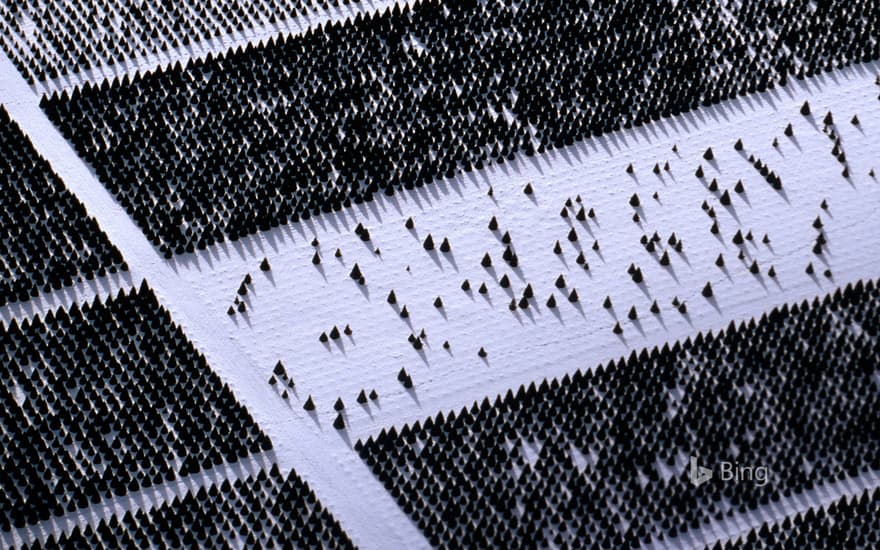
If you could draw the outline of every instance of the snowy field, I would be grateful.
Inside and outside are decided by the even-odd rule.
[[[71,84],[63,81],[32,90],[5,59],[0,59],[0,99],[123,254],[132,271],[122,279],[106,280],[40,298],[31,305],[0,308],[0,320],[25,318],[59,305],[105,295],[146,278],[173,317],[276,445],[272,455],[282,468],[296,468],[357,544],[367,548],[427,546],[425,539],[352,449],[356,441],[532,383],[595,366],[636,352],[758,317],[775,306],[810,300],[852,282],[880,275],[876,214],[880,206],[880,182],[870,175],[880,157],[877,64],[860,65],[639,128],[588,140],[549,154],[519,160],[302,223],[285,226],[243,240],[165,261],[40,111],[38,94]],[[760,521],[809,506],[804,498],[779,509],[745,515],[739,522],[710,528],[702,541],[717,540],[719,529],[733,535]],[[825,503],[857,487],[878,486],[873,476],[818,491],[814,498]],[[278,360],[295,382],[286,400],[268,380]],[[845,179],[823,120],[830,111],[850,175]],[[747,160],[750,154],[764,162],[783,182],[776,191]],[[814,254],[817,216],[828,241],[821,255]],[[519,264],[514,268],[502,259],[507,231]],[[534,291],[527,308],[509,309],[529,284]],[[334,429],[336,399],[343,399],[345,429]],[[650,253],[639,240],[656,232],[661,239]],[[642,270],[643,282],[637,284],[627,270],[632,263]],[[227,314],[237,297],[247,305],[244,313]],[[106,507],[117,511],[140,505],[132,499]],[[247,274],[253,279],[244,297],[236,293]],[[356,399],[362,390],[379,398],[360,405]],[[732,241],[737,231],[754,237],[739,246]],[[365,278],[363,286],[349,276],[356,264]],[[413,378],[408,389],[397,378],[402,368]],[[336,327],[342,334],[323,343],[319,337]],[[369,230],[369,242],[354,232],[359,223]],[[684,244],[679,252],[668,242],[672,233]],[[312,413],[302,409],[309,395],[317,407]],[[702,207],[704,200],[717,213],[714,221]],[[581,206],[596,218],[576,219]],[[427,251],[423,243],[430,234],[436,247]],[[72,528],[62,523],[43,526],[48,530]],[[673,305],[673,300],[686,304],[686,314]],[[799,113],[806,100],[813,114]],[[586,270],[576,260],[582,254],[590,269]],[[83,511],[77,521],[94,521]],[[702,295],[709,282],[714,296]],[[272,270],[259,269],[265,257]],[[666,250],[670,265],[659,262]],[[439,250],[446,238],[451,251]],[[488,252],[492,266],[481,265]],[[733,190],[740,179],[745,192]],[[552,294],[558,307],[546,305]],[[488,229],[493,216],[499,229]],[[725,267],[715,265],[722,253]]]
[[[296,382],[296,390],[285,403],[291,416],[314,419],[317,429],[328,429],[336,414],[331,405],[340,397],[346,404],[347,430],[339,435],[353,440],[502,393],[509,388],[595,366],[636,351],[750,319],[778,305],[808,300],[859,279],[876,277],[879,257],[867,244],[880,236],[871,214],[880,206],[880,184],[868,175],[880,153],[880,125],[874,76],[861,69],[739,101],[638,130],[591,141],[543,157],[499,167],[302,224],[287,226],[251,238],[173,260],[172,267],[197,294],[217,327],[252,359],[245,368],[268,380],[280,359]],[[852,176],[845,180],[820,119],[832,111]],[[783,181],[782,191],[774,190],[745,158],[750,154],[762,159]],[[250,274],[245,314],[227,315],[245,275]],[[818,232],[811,224],[820,216],[829,245],[821,256],[812,251]],[[576,220],[577,203],[561,218],[566,200],[578,197],[596,219]],[[506,231],[520,264],[514,269],[502,260]],[[519,301],[529,283],[535,291],[527,309],[509,310],[511,298]],[[379,393],[379,401],[360,407],[354,399],[362,389]],[[663,239],[651,254],[640,243],[640,237],[656,233]],[[713,221],[701,207],[704,200],[716,210],[719,234],[710,233]],[[407,391],[396,378],[402,367],[412,376],[415,386]],[[334,328],[351,327],[352,335],[320,342]],[[737,230],[754,236],[742,246],[746,259],[738,260]],[[633,262],[644,273],[644,282],[637,285],[626,271]],[[424,346],[417,351],[407,337],[425,330]],[[348,276],[356,263],[366,278],[363,287]],[[310,394],[318,407],[311,416],[299,407]],[[366,243],[353,231],[362,222],[372,238]],[[667,243],[673,233],[685,243],[680,253]],[[275,388],[265,384],[266,399],[281,400]],[[652,166],[669,162],[670,170],[655,176]],[[798,112],[807,99],[814,113],[806,118]],[[675,297],[688,305],[684,316],[672,304]],[[431,234],[437,249],[427,252],[422,243]],[[700,292],[710,281],[715,295],[707,300]],[[270,273],[258,269],[263,256],[272,264]],[[576,261],[581,251],[590,267],[587,272]],[[724,189],[733,197],[728,207],[720,202]],[[480,265],[486,252],[493,258],[490,269]],[[450,240],[450,253],[439,251],[443,238]],[[671,263],[665,267],[658,260],[667,249]],[[702,182],[693,174],[701,164],[706,175]],[[746,148],[740,153],[732,145],[741,137]],[[711,146],[715,159],[707,162],[702,155]],[[487,228],[493,215],[499,223],[497,232]],[[790,122],[795,133],[791,139],[782,132]],[[580,301],[571,304],[567,296],[576,289]],[[556,296],[557,309],[545,305],[551,294]],[[738,179],[744,183],[744,194],[733,191]],[[634,193],[641,199],[638,209],[629,204]],[[719,253],[725,257],[724,270],[715,265]],[[756,276],[749,269],[754,259],[761,270]],[[563,290],[555,284],[561,274],[567,282]],[[535,192],[530,196],[522,191],[530,181]],[[410,216],[416,224],[411,231],[404,226]],[[717,178],[719,192],[706,189]],[[630,162],[635,167],[632,177],[624,170]],[[393,289],[398,304],[386,302]],[[649,311],[656,299],[660,314]],[[579,240],[567,239],[573,227]],[[498,283],[506,274],[510,288]],[[639,319],[627,317],[634,306]],[[614,307],[602,307],[608,295]],[[553,253],[558,240],[564,253]],[[311,263],[316,250],[322,263]],[[466,279],[472,291],[460,289]],[[624,333],[612,331],[618,321]],[[858,114],[860,126],[849,123]],[[631,221],[637,211],[642,223]]]

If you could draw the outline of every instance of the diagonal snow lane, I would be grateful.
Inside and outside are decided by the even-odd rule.
[[[278,465],[285,473],[292,468],[309,484],[323,504],[334,516],[357,545],[372,549],[390,545],[404,547],[424,547],[428,543],[350,446],[350,442],[338,436],[332,428],[317,425],[307,416],[292,413],[286,403],[267,397],[265,380],[245,351],[224,332],[224,326],[204,308],[197,288],[203,283],[192,283],[180,277],[149,243],[135,224],[39,108],[39,99],[5,56],[0,56],[0,100],[68,188],[80,201],[120,251],[130,267],[130,277],[136,284],[145,278],[161,302],[222,379],[228,383],[236,396],[272,440]]]

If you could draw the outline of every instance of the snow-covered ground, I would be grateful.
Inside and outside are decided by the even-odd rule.
[[[426,546],[424,538],[352,449],[355,440],[533,382],[590,367],[630,353],[756,317],[777,305],[810,299],[851,282],[880,275],[880,254],[873,245],[880,233],[873,218],[880,205],[880,184],[867,174],[880,154],[877,63],[847,69],[640,128],[590,140],[553,153],[506,164],[303,223],[295,224],[166,262],[38,108],[39,98],[4,57],[0,62],[0,100],[126,258],[135,284],[145,277],[160,300],[273,441],[275,457],[282,469],[296,468],[360,547]],[[852,177],[844,179],[821,119],[831,110]],[[297,384],[287,401],[267,381],[280,359]],[[775,191],[745,159],[750,153],[763,160],[783,181],[783,191]],[[596,220],[563,219],[559,213],[567,199],[579,197]],[[226,315],[242,280],[249,272],[254,280],[245,297],[247,314]],[[682,254],[670,249],[668,268],[657,262],[672,231],[684,242]],[[811,225],[820,216],[829,245],[821,258],[811,252],[818,231]],[[536,294],[528,309],[508,310],[511,294],[518,299],[528,283]],[[340,397],[345,401],[346,430],[333,429],[333,404]],[[520,261],[516,270],[502,260],[505,230]],[[755,235],[744,247],[749,262],[737,260],[736,230]],[[350,325],[353,334],[322,344],[319,334]],[[656,231],[662,238],[657,254],[646,251],[639,239]],[[715,209],[721,233],[710,234],[711,220],[700,206],[706,199]],[[378,391],[379,400],[362,407],[355,400],[361,389]],[[645,283],[636,285],[626,271],[631,262],[642,268]],[[426,332],[421,352],[409,344],[408,335]],[[404,367],[415,383],[408,391],[396,379]],[[362,287],[348,276],[356,263],[366,277]],[[633,222],[632,194],[639,195],[641,224]],[[362,222],[372,238],[365,243],[353,231]],[[300,406],[311,394],[318,408],[310,414]],[[313,237],[319,239],[320,266],[313,265]],[[687,316],[671,306],[674,296],[687,304]],[[575,261],[581,249],[591,269],[586,273]],[[814,115],[804,118],[798,110],[809,99]],[[429,233],[438,247],[429,253],[422,244]],[[700,295],[707,281],[715,288],[712,300]],[[728,208],[718,198],[726,188],[733,198]],[[566,281],[565,295],[553,284],[561,273]],[[399,299],[395,309],[385,299],[392,288]],[[671,170],[655,175],[651,168],[668,162]],[[759,261],[760,275],[748,272],[752,257]],[[581,301],[571,304],[565,296],[576,288]],[[715,194],[705,188],[715,177],[721,190]],[[494,262],[490,270],[480,264],[487,251]],[[719,252],[725,256],[726,271],[714,265]],[[265,256],[273,268],[264,274],[258,266]],[[638,309],[638,321],[626,318],[631,305]],[[743,195],[732,190],[739,178],[746,186]],[[438,250],[444,238],[449,238],[451,253]],[[655,299],[662,309],[658,316],[648,310]],[[506,274],[512,283],[508,290],[497,283]],[[746,144],[743,153],[733,150],[738,137]],[[706,174],[703,182],[693,175],[700,164]],[[791,139],[782,132],[790,121],[795,132]],[[607,295],[614,302],[611,311],[601,307]],[[416,223],[412,232],[403,225],[411,215]],[[552,292],[559,308],[545,306]],[[486,227],[496,215],[500,231]],[[410,314],[405,320],[398,313],[405,304]],[[579,241],[566,238],[573,226]],[[552,252],[557,239],[565,252]],[[715,159],[702,158],[710,146]],[[619,320],[623,334],[611,332]],[[469,279],[470,294],[459,287]],[[530,181],[535,193],[522,193]],[[485,281],[488,294],[476,291]],[[811,261],[815,275],[804,273]],[[432,305],[440,295],[444,308]],[[848,122],[856,114],[861,125]]]

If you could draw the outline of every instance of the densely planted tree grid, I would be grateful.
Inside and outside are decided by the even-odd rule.
[[[272,448],[272,443],[188,341],[150,290],[144,285],[141,289],[100,302],[58,310],[40,318],[0,327],[0,364],[5,382],[0,388],[4,412],[0,425],[0,525],[5,530],[50,519],[129,492],[163,483]]]
[[[869,0],[647,1],[446,2],[424,1],[160,69],[43,98],[41,106],[166,258],[409,189],[460,173],[570,145],[578,140],[639,125],[834,69],[879,58],[880,5]],[[871,479],[880,468],[880,347],[880,289],[873,280],[742,323],[698,336],[588,370],[575,372],[508,391],[509,379],[471,407],[406,426],[377,417],[386,430],[343,450],[345,458],[363,461],[433,546],[623,546],[680,541],[676,536],[749,513],[832,482]],[[0,422],[0,528],[9,541],[26,532],[34,548],[78,546],[353,546],[350,538],[295,470],[274,467],[246,473],[193,475],[265,451],[273,463],[272,443],[144,284],[140,289],[0,325],[0,363],[7,373],[0,394],[6,413]],[[0,44],[30,81],[150,55],[292,16],[339,0],[225,0],[194,4],[141,0],[123,8],[106,0],[0,2]],[[127,268],[121,256],[0,107],[0,222],[6,233],[0,243],[0,306]],[[755,528],[736,544],[799,547],[842,541],[854,547],[877,547],[877,491],[788,518],[778,525]],[[875,175],[853,148],[845,151],[835,116],[860,132],[875,120],[848,113],[812,112],[805,102],[801,113],[829,138],[827,145],[854,191]],[[821,200],[812,259],[805,270],[819,286],[856,278],[821,261],[839,253],[821,227],[841,211]],[[723,461],[769,469],[767,485],[714,479],[696,488],[688,479],[689,456],[712,468]],[[303,407],[336,444],[354,429],[341,396],[329,433],[316,412],[313,381],[297,375]],[[484,257],[480,267],[521,267],[510,233],[492,216],[488,226],[506,252]],[[594,213],[579,195],[560,206],[571,244]],[[314,269],[338,260],[364,291],[367,269],[338,248],[332,261],[314,237]],[[452,254],[449,238],[409,219],[406,226],[427,254]],[[682,253],[682,233],[650,237],[647,229],[640,244],[667,267],[666,245]],[[247,273],[228,312],[234,321],[260,310],[247,297],[256,285]],[[539,303],[529,282],[512,302],[511,313],[558,307],[555,294]],[[758,260],[747,256],[754,235],[745,226],[732,237],[752,277],[763,280]],[[288,404],[295,385],[283,363],[274,359],[269,383]],[[778,191],[781,180],[762,158],[738,141],[734,147]],[[731,206],[731,191],[705,175],[702,164],[693,172],[722,207]],[[355,535],[364,533],[360,508],[346,501],[339,516]],[[328,347],[354,333],[347,320],[314,337]],[[302,456],[286,454],[277,463],[293,463],[314,485],[322,477]],[[355,400],[368,412],[390,394],[365,387]],[[582,294],[554,273],[559,298],[578,305]],[[371,498],[387,496],[363,466],[345,479],[373,484]],[[366,517],[396,517],[390,529],[413,525],[392,505]],[[642,226],[646,193],[629,197],[633,223]],[[424,389],[402,368],[396,381],[414,396]],[[259,265],[273,286],[286,263]],[[409,345],[419,352],[428,336],[410,325]],[[320,486],[321,494],[340,504],[337,483]],[[143,502],[183,478],[164,501]],[[312,456],[340,460],[329,442]],[[76,156],[46,151],[58,168]],[[377,258],[366,226],[354,231]],[[700,284],[706,301],[715,298],[714,280]],[[765,234],[766,253],[788,255]],[[524,195],[543,200],[538,184],[527,183]],[[645,282],[635,262],[628,272],[635,285]],[[241,389],[241,373],[231,366],[229,384]],[[702,158],[722,173],[711,146]],[[517,296],[507,272],[496,282]],[[747,203],[746,185],[740,181],[731,189]],[[428,415],[439,402],[415,399]],[[431,301],[445,321],[446,298]],[[485,347],[473,349],[493,373]],[[672,303],[685,318],[688,307],[676,296]],[[574,269],[590,269],[582,250]],[[640,318],[635,305],[627,304],[632,325]],[[717,219],[709,230],[725,244]],[[395,317],[411,318],[403,300]],[[783,135],[798,144],[790,123]],[[610,293],[603,306],[615,317]],[[383,243],[384,263],[395,256]],[[727,274],[721,254],[713,265]],[[716,306],[722,318],[740,317]],[[394,291],[384,301],[397,310]],[[563,245],[553,248],[565,265]],[[715,205],[702,207],[714,219]]]
[[[294,471],[285,479],[275,465],[267,472],[262,470],[254,476],[204,487],[150,509],[142,509],[98,522],[97,526],[76,527],[68,534],[50,537],[43,543],[25,547],[33,550],[77,547],[142,548],[149,546],[160,547],[238,547],[353,548],[353,544],[338,523],[316,498],[314,493]]]
[[[441,177],[565,145],[585,137],[645,123],[742,94],[765,90],[787,80],[878,57],[877,41],[880,6],[870,0],[821,2],[761,0],[730,11],[715,2],[627,1],[612,3],[553,0],[512,5],[500,2],[422,2],[412,9],[401,8],[243,49],[112,84],[107,83],[43,100],[45,109],[155,244],[169,256],[373,198],[375,193],[420,185]]]
[[[11,120],[5,108],[0,105],[0,225],[3,229],[3,237],[0,241],[0,308],[10,302],[26,301],[42,292],[50,292],[86,280],[128,269],[120,253],[109,241],[94,219],[88,216],[80,202],[68,191],[49,165],[37,152],[15,122]]]
[[[275,24],[308,11],[358,2],[359,0],[218,0],[183,1],[147,0],[120,2],[113,0],[80,0],[63,2],[36,0],[1,0],[0,5],[0,46],[30,83],[52,79],[95,68],[122,64],[140,56],[159,54],[173,48],[188,47],[199,41],[218,39],[233,33],[250,31],[254,26]]]
[[[606,548],[657,542],[720,519],[832,482],[880,469],[880,392],[876,359],[880,354],[880,289],[872,282],[849,287],[821,300],[775,310],[760,319],[704,335],[583,372],[517,390],[452,413],[386,432],[357,445],[363,459],[436,547],[505,546],[528,539],[538,546],[566,546],[586,540]],[[768,483],[724,480],[716,471],[721,462],[769,469]],[[715,477],[697,488],[689,481],[689,456],[716,470]]]
[[[733,542],[718,542],[712,548],[716,550],[739,548],[758,549],[783,549],[798,550],[804,548],[876,548],[880,543],[880,489],[873,489],[858,496],[846,497],[823,508],[811,509],[772,525],[765,524],[752,530],[745,536]]]

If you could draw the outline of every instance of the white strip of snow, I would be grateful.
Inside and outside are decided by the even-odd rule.
[[[840,500],[845,497],[860,497],[864,492],[880,487],[880,475],[876,472],[870,471],[855,477],[827,483],[808,491],[761,506],[756,509],[736,514],[720,521],[714,521],[695,530],[691,530],[678,537],[655,543],[650,547],[668,549],[691,548],[707,548],[719,541],[733,541],[746,536],[754,529],[760,528],[765,523],[771,526],[780,523],[787,517],[792,517],[799,513],[804,513],[810,509],[826,508],[832,503]]]
[[[280,36],[296,36],[329,23],[344,22],[360,14],[381,13],[395,6],[414,5],[416,0],[362,0],[357,2],[307,11],[301,15],[271,23],[261,24],[228,34],[154,53],[135,56],[120,63],[110,63],[83,70],[75,68],[60,77],[35,83],[32,90],[41,95],[72,89],[89,82],[99,84],[108,79],[118,79],[128,75],[159,70],[179,62],[183,64],[195,59],[203,59],[209,54],[217,55],[231,49],[266,43],[270,39]]]
[[[96,297],[104,301],[109,296],[116,296],[121,289],[129,290],[133,285],[133,280],[129,272],[120,272],[102,277],[96,277],[92,280],[88,280],[50,292],[42,292],[36,297],[24,302],[17,302],[8,304],[0,308],[0,323],[7,325],[13,320],[21,321],[39,316],[43,317],[46,313],[62,308],[66,309],[75,304],[92,303]]]
[[[120,251],[130,267],[132,280],[137,284],[145,277],[159,299],[211,366],[230,387],[243,406],[247,408],[261,428],[271,438],[279,467],[285,475],[292,467],[308,483],[324,506],[333,514],[357,546],[377,548],[390,546],[412,548],[427,547],[427,541],[351,447],[350,438],[337,436],[331,427],[317,424],[304,414],[292,413],[290,404],[267,394],[268,388],[262,371],[228,333],[225,319],[213,316],[205,307],[198,292],[159,255],[125,211],[99,182],[91,168],[85,164],[39,108],[39,99],[5,55],[0,57],[0,100],[41,154],[94,218]]]
[[[37,541],[44,542],[53,534],[56,540],[63,534],[69,534],[77,525],[81,530],[88,525],[96,528],[102,520],[108,520],[114,515],[120,518],[127,512],[135,513],[139,510],[150,510],[160,506],[164,503],[197,491],[202,487],[209,488],[226,480],[244,479],[250,476],[256,477],[261,470],[268,470],[274,462],[272,452],[252,455],[233,464],[226,464],[173,481],[156,486],[129,493],[123,496],[103,500],[86,508],[41,522],[37,524],[2,533],[2,540],[5,548],[19,548],[25,545],[30,545]]]
[[[880,205],[880,184],[868,174],[880,153],[880,112],[874,80],[877,65],[865,65],[825,75],[769,93],[736,100],[642,128],[612,134],[539,157],[527,158],[305,222],[287,226],[171,261],[182,279],[189,281],[213,326],[253,360],[246,373],[262,380],[265,400],[282,400],[267,382],[274,364],[281,359],[298,385],[290,415],[308,418],[299,406],[311,394],[317,403],[316,428],[332,432],[333,404],[340,396],[346,404],[347,436],[356,439],[470,404],[528,383],[595,366],[631,353],[756,317],[779,305],[809,300],[852,282],[880,276],[880,254],[874,244],[880,236],[875,217]],[[821,120],[832,110],[852,178],[845,179]],[[566,200],[578,196],[597,218],[583,222],[559,217]],[[247,272],[255,280],[245,298],[249,313],[228,317],[226,312]],[[754,153],[782,178],[783,190],[775,191],[745,158]],[[508,230],[520,261],[517,270],[505,265],[500,237]],[[512,296],[518,300],[529,283],[536,294],[528,310],[508,310]],[[821,257],[812,252],[818,232],[811,224],[820,216],[828,243]],[[453,252],[426,251],[421,244],[430,233],[437,246],[448,236]],[[732,239],[738,230],[755,238],[742,247],[747,259],[739,261]],[[323,343],[318,339],[334,327],[350,326],[354,334]],[[360,390],[377,389],[380,401],[361,406],[354,401]],[[709,233],[713,222],[700,206],[705,199],[716,210],[720,234]],[[639,242],[657,231],[662,240],[652,255]],[[411,375],[415,386],[407,391],[396,378],[402,367]],[[644,284],[635,284],[626,269],[634,263],[643,270]],[[407,339],[425,329],[424,349],[417,351]],[[352,230],[362,221],[373,239],[364,243]],[[356,262],[365,276],[365,287],[348,277]],[[639,195],[641,224],[633,223],[632,194]],[[685,243],[681,254],[666,243],[672,232]],[[586,273],[575,261],[581,249],[591,268]],[[674,297],[687,303],[687,316],[671,306]],[[798,113],[805,99],[813,106],[811,118]],[[317,235],[322,264],[311,264]],[[273,269],[263,274],[257,266],[266,255]],[[715,295],[707,300],[700,293],[710,281]],[[544,304],[552,293],[560,306],[553,311]],[[658,259],[668,249],[671,265],[664,269]],[[729,208],[719,202],[723,189],[732,196]],[[480,262],[488,251],[494,263],[489,271]],[[385,301],[392,289],[399,300],[394,308]],[[566,296],[576,288],[581,300],[573,305]],[[492,233],[486,226],[497,215],[499,231]],[[561,273],[567,282],[564,292],[554,286]],[[739,137],[746,144],[742,154],[732,147]],[[497,283],[506,274],[512,283],[508,290]],[[525,183],[533,181],[534,195],[523,194]],[[727,263],[723,270],[714,264],[720,252]],[[749,273],[752,259],[758,260],[759,275]],[[782,132],[790,121],[795,134],[790,139]],[[701,164],[706,175],[702,182],[693,175]],[[559,257],[552,252],[557,239],[565,252]],[[630,307],[637,307],[638,321],[628,320]],[[577,243],[566,239],[571,227],[576,228]],[[459,288],[464,279],[471,281],[470,294]],[[619,337],[611,331],[618,320],[624,331]],[[484,281],[490,291],[484,296],[476,291]],[[706,190],[716,177],[720,192]],[[648,311],[656,298],[661,315]],[[410,315],[405,320],[398,313],[405,304]],[[715,159],[702,158],[711,145]],[[659,177],[651,171],[656,162],[662,167]],[[733,191],[741,178],[746,192]],[[609,295],[614,309],[601,307]],[[414,231],[403,225],[413,215]],[[624,171],[633,162],[634,177]],[[432,304],[440,295],[443,309]],[[861,125],[849,123],[857,113]]]

